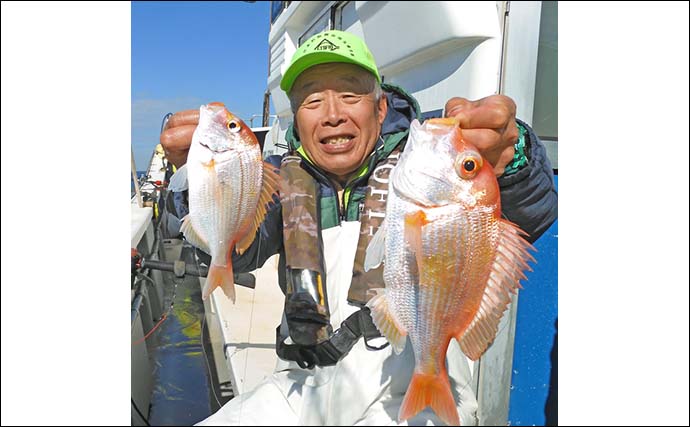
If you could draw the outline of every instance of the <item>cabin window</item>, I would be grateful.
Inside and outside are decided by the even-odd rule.
[[[310,25],[308,30],[299,37],[298,44],[299,46],[310,37],[318,33],[331,29],[346,31],[363,38],[363,34],[360,21],[356,11],[356,5],[354,1],[341,1],[334,4],[322,12],[320,16]]]
[[[320,16],[309,28],[299,39],[299,45],[300,45],[311,37],[311,36],[324,31],[330,29],[330,11],[328,11]]]
[[[356,10],[354,1],[349,1],[347,2],[343,2],[337,6],[334,10],[334,21],[335,29],[346,31],[350,31],[353,26],[360,21],[359,20]]]
[[[284,10],[288,7],[291,2],[289,1],[271,1],[271,14],[270,18],[271,20],[271,24],[273,24],[283,11]]]
[[[558,8],[556,1],[544,1],[542,4],[537,63],[535,95],[532,125],[533,129],[544,143],[553,167],[557,169],[558,114],[558,18],[557,14]]]

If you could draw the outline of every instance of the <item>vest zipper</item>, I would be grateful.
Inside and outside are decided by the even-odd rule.
[[[338,225],[341,225],[347,218],[347,214],[346,205],[350,205],[354,190],[359,183],[367,179],[373,170],[373,166],[379,157],[378,153],[375,151],[369,161],[369,169],[367,173],[361,176],[357,177],[353,182],[347,183],[345,187],[343,187],[343,198],[342,202],[331,180],[317,168],[308,161],[304,160],[301,164],[305,164],[314,175],[318,176],[323,181],[325,181],[334,192],[336,196],[337,202],[336,204],[338,221]],[[347,198],[345,201],[345,192],[348,187],[351,189]],[[363,207],[359,206],[360,214]]]
[[[338,204],[338,210],[339,222],[341,223],[346,220],[346,216],[345,201],[345,190],[343,187],[342,192],[342,202],[338,192],[336,192],[336,194],[338,201],[337,206]]]
[[[373,171],[376,161],[379,157],[377,152],[375,150],[369,160],[368,171],[363,175],[359,176],[349,183],[346,186],[343,190],[343,199],[345,198],[345,188],[351,188],[350,189],[347,199],[347,204],[344,199],[343,211],[345,211],[343,214],[343,221],[347,213],[346,214],[345,205],[349,206],[352,200],[354,189],[362,182],[367,180]],[[363,210],[363,203],[360,203],[359,209],[360,217]]]

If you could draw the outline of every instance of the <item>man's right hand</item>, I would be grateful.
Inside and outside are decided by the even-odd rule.
[[[199,122],[199,109],[194,110],[186,110],[178,112],[171,116],[160,136],[160,142],[165,151],[167,159],[178,168],[186,163],[194,132]]]

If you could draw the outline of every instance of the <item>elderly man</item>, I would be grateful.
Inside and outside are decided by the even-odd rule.
[[[386,210],[387,178],[405,144],[411,120],[420,117],[417,102],[401,88],[382,83],[373,58],[363,41],[352,34],[332,30],[313,36],[298,49],[280,84],[288,94],[295,120],[285,136],[292,151],[280,161],[281,177],[289,183],[288,189],[308,202],[277,204],[270,209],[251,247],[241,256],[233,257],[234,272],[251,271],[277,252],[281,254],[279,280],[286,297],[283,321],[277,332],[277,351],[280,358],[274,373],[252,391],[236,397],[200,425],[394,425],[415,364],[410,345],[399,356],[383,344],[365,305],[372,295],[371,289],[383,287],[379,271],[364,271],[362,265],[365,249]],[[449,98],[444,113],[458,119],[466,140],[476,146],[499,178],[504,216],[528,232],[533,242],[555,221],[557,200],[551,170],[543,145],[525,123],[515,120],[515,102],[504,96],[495,95],[473,102],[460,98]],[[449,374],[461,424],[475,425],[477,402],[470,385],[470,369],[455,340],[448,350]],[[199,112],[190,110],[174,114],[160,139],[170,160],[178,166],[184,165]],[[438,424],[442,423],[429,408],[406,421],[410,424]],[[284,233],[296,217],[316,233]],[[281,194],[282,202],[290,198],[291,194]]]

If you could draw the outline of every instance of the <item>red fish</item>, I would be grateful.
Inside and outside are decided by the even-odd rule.
[[[415,357],[414,373],[399,411],[399,422],[411,418],[428,406],[447,424],[459,425],[459,418],[445,366],[446,352],[452,338],[457,339],[463,352],[471,359],[477,361],[496,337],[498,323],[524,275],[522,269],[528,269],[527,260],[535,261],[527,251],[534,248],[523,238],[526,234],[515,225],[501,218],[500,190],[491,165],[482,158],[477,149],[465,141],[455,119],[430,119],[422,125],[416,120],[412,123],[409,139],[397,165],[391,172],[386,216],[384,222],[370,244],[364,268],[370,268],[384,261],[384,288],[368,303],[375,324],[398,354],[402,351],[409,336]]]
[[[245,123],[219,103],[200,106],[199,124],[194,133],[186,165],[186,175],[189,193],[189,214],[183,219],[182,232],[188,241],[211,255],[211,263],[202,295],[205,300],[216,287],[220,286],[228,297],[235,302],[235,291],[231,258],[233,248],[241,255],[253,242],[258,227],[265,217],[266,207],[279,185],[279,178],[270,165],[262,161],[260,147],[255,135]],[[185,175],[181,168],[178,174]],[[170,186],[177,186],[172,181]]]

